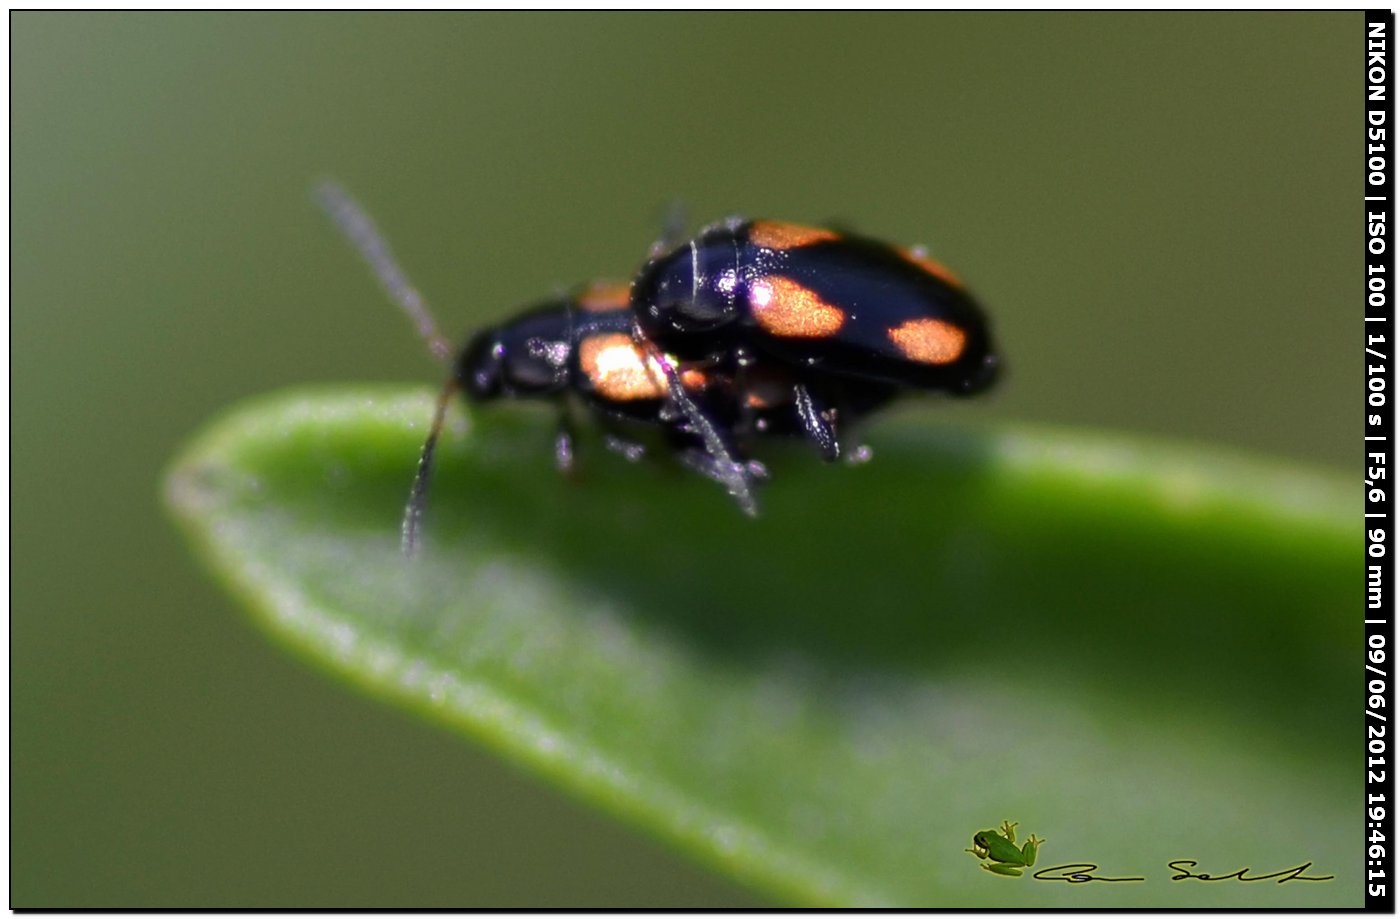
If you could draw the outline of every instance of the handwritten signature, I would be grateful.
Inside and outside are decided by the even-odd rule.
[[[1188,880],[1207,882],[1232,880],[1246,882],[1273,880],[1280,884],[1291,881],[1327,881],[1335,878],[1331,875],[1319,877],[1309,876],[1303,873],[1314,865],[1311,861],[1286,869],[1267,874],[1251,874],[1252,868],[1245,867],[1231,873],[1216,875],[1190,870],[1200,865],[1197,861],[1189,859],[1177,859],[1168,862],[1167,866],[1174,871],[1170,879],[1174,882]],[[1072,884],[1095,882],[1141,882],[1147,879],[1139,876],[1123,877],[1100,876],[1094,873],[1100,869],[1100,865],[1085,862],[1064,864],[1037,870],[1031,877],[1044,881],[1059,881]]]

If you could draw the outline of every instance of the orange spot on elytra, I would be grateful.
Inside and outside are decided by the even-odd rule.
[[[960,278],[945,265],[929,257],[921,249],[901,248],[899,252],[906,260],[942,281],[954,287],[960,288],[964,285]]]
[[[667,391],[667,380],[663,370],[655,359],[647,359],[629,335],[622,333],[587,336],[579,343],[579,362],[581,370],[597,392],[605,398],[620,401],[663,398]]]
[[[963,352],[966,341],[966,333],[957,326],[944,320],[928,318],[907,321],[889,331],[889,337],[901,354],[911,360],[921,363],[939,365],[954,362]]]
[[[840,235],[830,230],[777,221],[760,221],[753,222],[749,231],[749,238],[752,243],[763,248],[778,250],[790,249],[838,239]]]
[[[846,320],[844,311],[823,301],[814,291],[785,277],[773,276],[754,281],[750,286],[750,308],[755,319],[762,328],[776,336],[798,338],[824,338],[835,334]]]
[[[583,311],[604,312],[628,307],[630,299],[630,286],[627,282],[600,281],[588,284],[577,297],[577,304]]]

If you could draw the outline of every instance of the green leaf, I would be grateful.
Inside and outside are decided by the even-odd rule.
[[[178,460],[166,486],[169,503],[210,564],[280,642],[343,679],[476,738],[772,895],[798,903],[945,906],[1360,906],[1362,542],[1353,483],[1268,461],[1117,436],[1025,426],[968,427],[920,414],[872,430],[873,462],[828,468],[798,446],[778,451],[757,521],[743,517],[718,487],[660,461],[635,464],[586,443],[576,481],[552,470],[550,415],[514,405],[452,414],[428,511],[424,552],[412,560],[399,554],[399,519],[433,397],[418,389],[298,392],[260,400],[217,421]],[[1072,884],[992,875],[967,851],[973,835],[1006,819],[1045,839],[1035,870],[1073,862],[1097,863],[1099,876],[1141,876],[1142,882]],[[1265,874],[1312,861],[1317,882],[1171,881],[1170,859],[1197,860],[1196,872]]]

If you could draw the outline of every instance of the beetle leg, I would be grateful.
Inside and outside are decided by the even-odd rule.
[[[703,449],[692,447],[677,450],[676,457],[687,468],[723,485],[728,486],[736,470],[724,467],[724,462],[715,458]],[[747,460],[736,464],[740,475],[755,482],[768,479],[769,474],[766,466],[758,460]]]
[[[745,513],[751,516],[757,516],[757,504],[752,494],[751,472],[747,464],[735,460],[733,449],[719,425],[691,398],[670,359],[643,335],[639,324],[633,322],[633,339],[652,360],[666,380],[666,401],[676,414],[670,422],[700,439],[704,446],[704,451],[712,460],[708,468],[716,474],[710,476],[723,484]]]
[[[576,438],[574,427],[567,404],[561,404],[560,409],[559,422],[554,441],[554,455],[556,468],[563,475],[571,475],[576,469],[575,451],[574,446]]]
[[[840,456],[840,447],[835,426],[835,411],[824,407],[815,400],[806,384],[797,382],[794,387],[794,397],[796,410],[800,421],[809,438],[817,445],[823,459],[828,462],[836,461]]]
[[[765,465],[757,460],[743,458],[716,428],[711,428],[705,432],[700,431],[684,416],[667,429],[667,438],[678,461],[687,468],[725,487],[738,502],[742,510],[750,516],[757,516],[757,503],[753,493],[754,484],[768,478],[768,471]]]
[[[608,432],[604,437],[604,444],[608,449],[621,455],[629,462],[637,462],[645,456],[646,448],[643,444]]]

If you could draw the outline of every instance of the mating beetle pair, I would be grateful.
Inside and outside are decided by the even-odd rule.
[[[659,428],[668,446],[682,463],[724,485],[748,514],[756,511],[752,487],[767,471],[748,455],[755,438],[796,434],[810,439],[829,462],[842,456],[841,438],[851,422],[881,407],[905,389],[936,390],[964,396],[987,388],[996,376],[997,360],[983,312],[953,274],[921,253],[831,230],[781,222],[732,220],[708,227],[693,239],[662,241],[630,285],[595,283],[532,308],[504,324],[480,333],[459,353],[439,400],[404,520],[404,547],[414,548],[435,444],[449,398],[459,389],[476,402],[505,397],[581,400],[610,432],[608,443],[635,457],[642,445],[617,435],[626,425]],[[452,352],[366,215],[340,188],[328,183],[318,189],[320,202],[361,253],[394,299],[411,315],[434,352],[446,360]],[[561,467],[572,461],[572,438],[565,420],[555,447]]]

